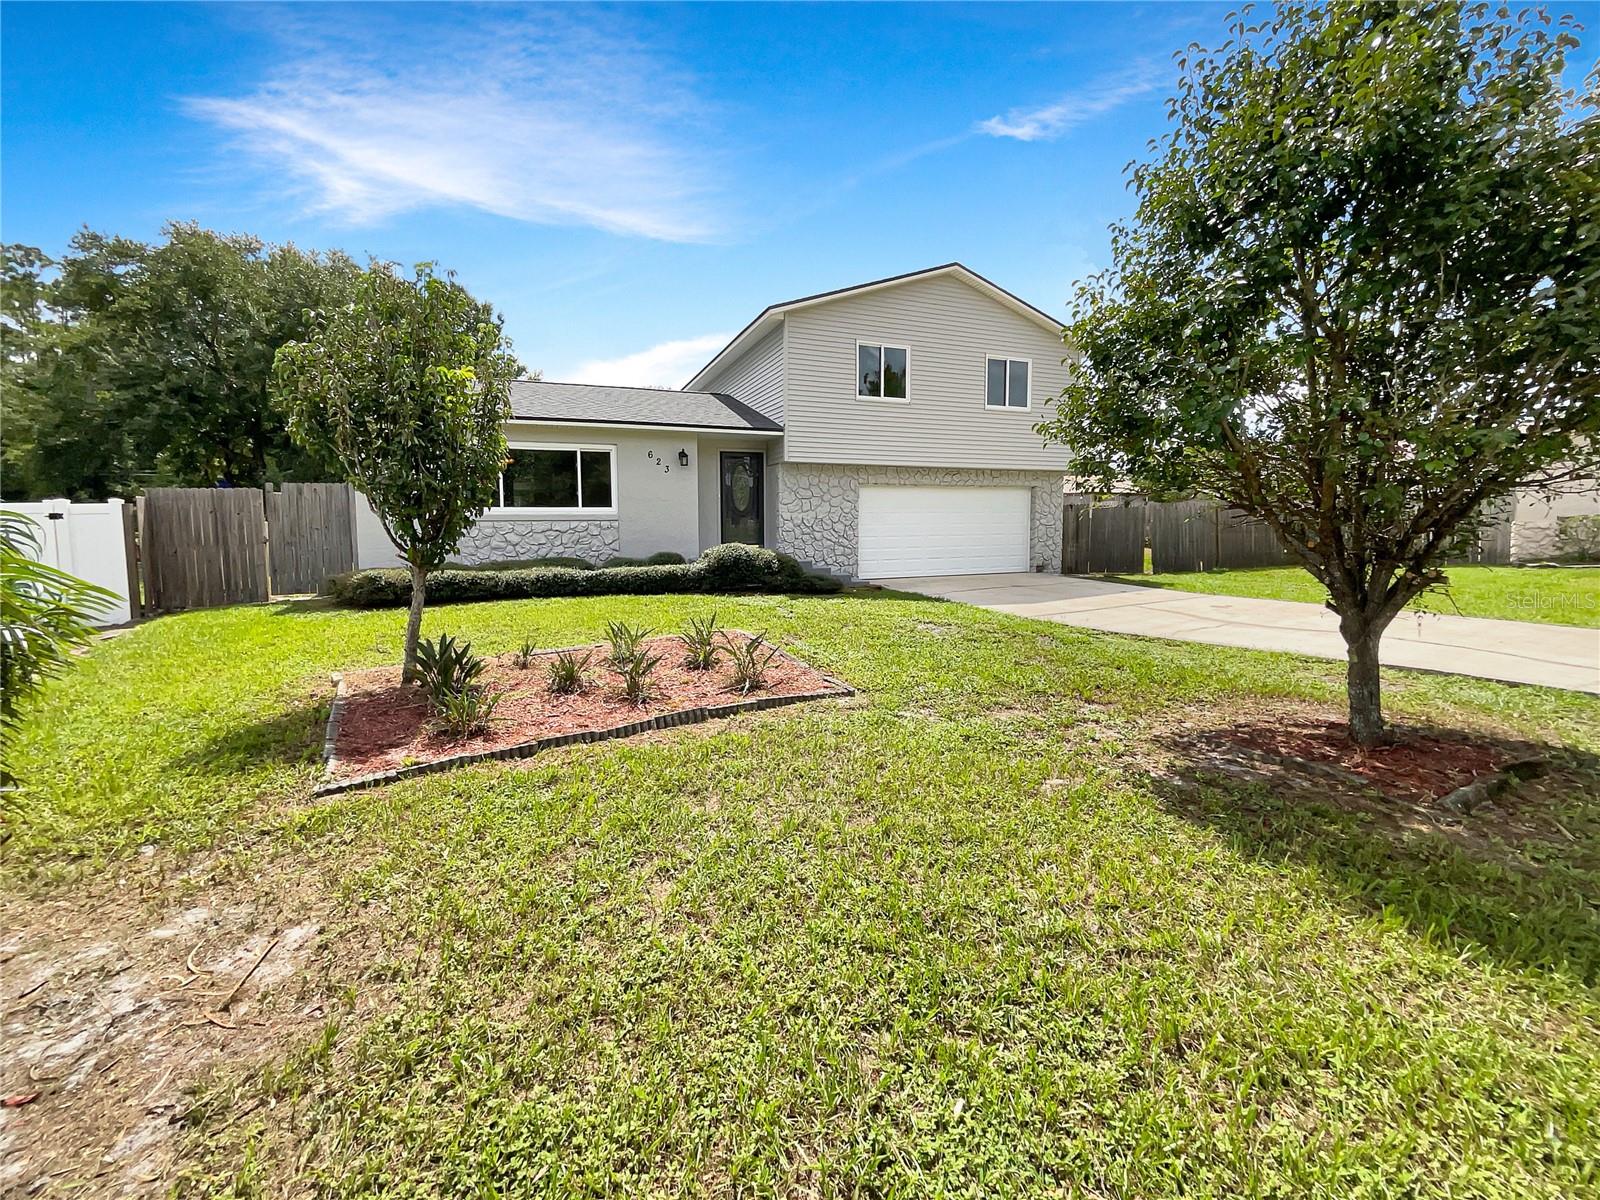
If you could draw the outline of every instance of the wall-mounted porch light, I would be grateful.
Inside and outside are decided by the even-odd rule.
[[[687,467],[689,464],[689,455],[686,449],[681,449],[678,453],[678,460],[681,467]]]

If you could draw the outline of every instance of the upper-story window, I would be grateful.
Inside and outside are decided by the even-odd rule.
[[[545,510],[568,512],[616,511],[613,484],[615,449],[608,446],[525,446],[509,449],[509,460],[500,477],[499,507],[505,508]]]
[[[874,398],[904,400],[908,398],[909,353],[906,348],[875,343],[857,342],[857,398]]]
[[[987,361],[986,407],[1025,409],[1030,407],[1030,381],[1031,363],[1027,360],[989,357]]]

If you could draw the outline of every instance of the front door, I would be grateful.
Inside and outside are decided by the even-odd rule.
[[[764,453],[757,451],[723,451],[720,456],[721,474],[721,541],[762,545],[764,540]]]

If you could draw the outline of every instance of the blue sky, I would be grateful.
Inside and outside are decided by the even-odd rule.
[[[677,385],[767,303],[958,259],[1050,312],[1062,313],[1075,279],[1105,264],[1108,223],[1131,209],[1122,168],[1164,129],[1172,53],[1191,41],[1221,42],[1226,5],[691,5],[579,6],[4,4],[1,236],[59,253],[79,226],[150,239],[168,219],[403,262],[435,259],[503,312],[519,357],[548,378]]]

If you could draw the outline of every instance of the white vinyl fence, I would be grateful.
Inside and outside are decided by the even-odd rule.
[[[138,603],[130,603],[130,595],[136,595],[136,571],[130,570],[131,512],[125,515],[125,503],[119,499],[96,503],[81,503],[60,499],[6,504],[2,506],[27,518],[40,530],[41,561],[114,592],[119,599],[116,607],[94,620],[101,627],[129,622]]]

